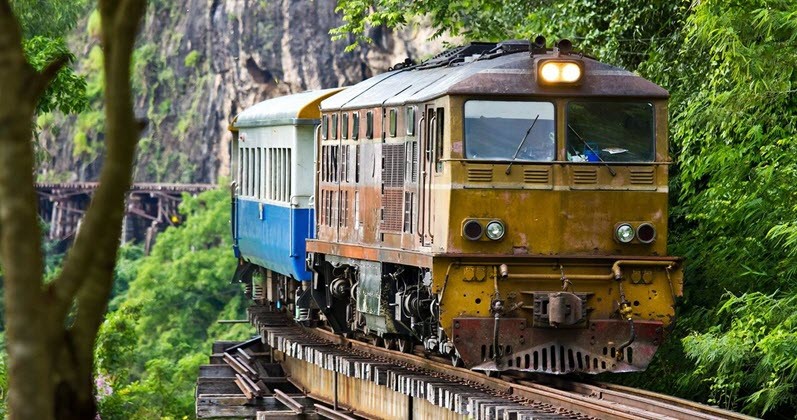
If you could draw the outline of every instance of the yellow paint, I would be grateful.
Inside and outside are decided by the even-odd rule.
[[[297,114],[296,118],[305,119],[321,119],[320,107],[320,103],[325,99],[343,90],[345,88],[340,88],[338,89],[332,90],[326,94],[318,98],[312,102],[308,102],[305,106],[301,108]]]

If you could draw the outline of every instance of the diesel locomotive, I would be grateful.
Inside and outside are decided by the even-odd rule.
[[[452,49],[417,65],[408,60],[387,72],[346,88],[301,93],[264,101],[240,113],[232,123],[232,235],[239,264],[234,276],[258,303],[292,315],[297,322],[372,341],[400,351],[421,350],[451,358],[453,364],[484,371],[516,370],[559,374],[644,371],[673,321],[675,299],[682,294],[682,259],[667,254],[668,189],[667,90],[632,73],[574,52],[570,41],[562,40],[549,49],[541,36],[537,40],[476,43]]]

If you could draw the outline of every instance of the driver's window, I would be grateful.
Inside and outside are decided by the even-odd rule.
[[[547,102],[515,101],[494,101],[470,100],[465,103],[465,152],[467,159],[518,161],[553,161],[556,153],[554,107],[553,103]]]

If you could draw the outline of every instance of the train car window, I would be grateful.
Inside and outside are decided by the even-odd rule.
[[[354,194],[354,209],[355,227],[360,227],[361,225],[360,216],[360,212],[359,210],[360,206],[359,191],[355,191]]]
[[[281,176],[282,184],[282,192],[281,201],[285,202],[289,201],[290,189],[289,187],[290,183],[290,149],[284,148],[282,150],[282,178]]]
[[[651,162],[655,160],[655,137],[653,104],[646,102],[569,102],[567,109],[567,160],[577,162]]]
[[[408,233],[412,233],[413,231],[412,227],[413,213],[412,211],[413,207],[413,200],[414,194],[410,192],[404,192],[404,211],[403,232]]]
[[[329,135],[329,119],[328,115],[323,115],[322,118],[321,136],[323,140],[325,140],[329,138],[328,133]]]
[[[338,137],[338,115],[334,113],[331,117],[331,130],[332,130],[331,134],[331,138],[333,139],[337,139]]]
[[[391,137],[395,137],[397,133],[397,110],[395,109],[390,109],[389,112],[389,133]]]
[[[355,163],[355,183],[359,183],[360,179],[360,146],[356,144],[355,149],[355,157],[354,155]]]
[[[439,173],[442,172],[442,162],[444,134],[444,108],[437,108],[436,113],[436,140],[435,145],[436,149],[435,154],[435,172]]]
[[[359,111],[355,111],[357,112],[352,113],[352,133],[351,138],[356,141],[359,137]]]
[[[244,187],[243,183],[244,179],[244,157],[243,148],[238,148],[238,167],[237,180],[238,192],[237,190],[238,195],[243,196],[244,194]]]
[[[251,195],[253,195],[259,200],[264,197],[261,193],[261,189],[263,188],[263,179],[262,181],[263,174],[262,169],[263,165],[262,156],[260,156],[260,151],[263,150],[261,147],[256,147],[255,150],[255,193]]]
[[[343,113],[341,117],[341,138],[344,139],[348,139],[349,137],[349,131],[348,133],[349,125],[349,117],[347,113]]]
[[[249,158],[249,167],[248,180],[249,186],[248,195],[253,198],[256,196],[255,191],[255,179],[254,175],[256,172],[256,165],[255,148],[251,146],[248,150]]]
[[[248,196],[248,184],[249,170],[248,166],[249,162],[249,156],[247,147],[241,149],[242,160],[242,164],[241,177],[242,181],[241,188],[241,196]]]
[[[415,106],[407,106],[406,109],[406,116],[405,120],[406,126],[406,134],[409,136],[414,136],[415,120]]]
[[[372,139],[373,137],[373,115],[372,111],[368,111],[366,114],[366,138],[368,139]]]
[[[467,159],[519,161],[554,161],[556,148],[555,135],[554,105],[549,102],[511,101],[493,101],[471,100],[465,103],[465,152]]]

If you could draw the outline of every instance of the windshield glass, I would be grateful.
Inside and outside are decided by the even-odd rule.
[[[552,161],[555,156],[555,138],[554,105],[549,102],[491,101],[470,100],[465,103],[465,150],[467,159],[498,160],[512,160],[517,151],[516,161]]]
[[[652,104],[645,102],[570,102],[567,109],[567,160],[577,162],[650,162],[655,159],[654,115]]]

